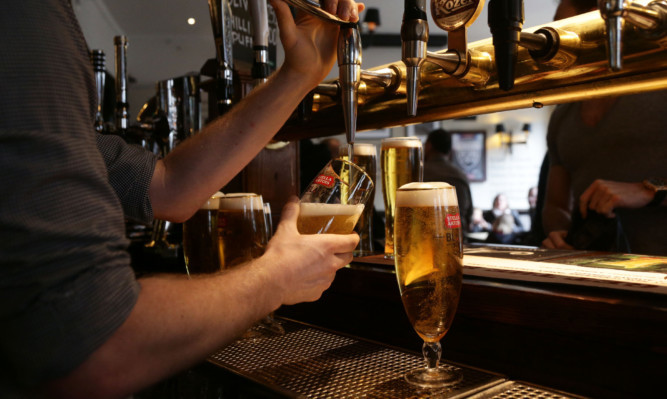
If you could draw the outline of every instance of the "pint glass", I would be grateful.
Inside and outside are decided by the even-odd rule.
[[[434,182],[432,183],[412,183],[401,186],[397,193],[395,221],[395,267],[402,301],[410,322],[417,333],[424,341],[422,350],[427,366],[407,373],[405,377],[408,382],[423,388],[436,388],[454,384],[462,378],[456,369],[438,366],[441,354],[440,339],[446,334],[452,323],[458,305],[462,284],[462,264],[463,254],[461,240],[461,224],[455,188],[447,183]]]
[[[410,182],[418,182],[422,180],[423,172],[423,157],[422,144],[420,139],[416,137],[398,137],[383,139],[381,149],[381,161],[383,188],[383,193],[385,208],[385,257],[389,258],[393,257],[394,249],[394,219],[396,192],[399,187]]]
[[[366,205],[355,228],[360,237],[360,241],[355,251],[355,256],[365,256],[373,254],[373,219],[375,191],[375,186],[371,191],[367,206]],[[362,168],[370,177],[374,183],[376,180],[376,173],[377,153],[375,144],[365,143],[355,143],[353,150],[353,160],[348,159],[348,146],[341,146],[339,149],[339,154],[342,159],[350,161]]]
[[[334,159],[329,162],[319,173],[301,196],[300,203],[300,212],[297,222],[297,229],[302,234],[351,234],[356,223],[369,200],[374,185],[369,175],[357,165],[341,159]]]
[[[187,274],[196,273],[212,273],[220,270],[221,265],[219,253],[217,227],[218,223],[218,215],[219,199],[222,193],[217,193],[207,200],[194,215],[183,224],[183,248]]]
[[[218,236],[222,269],[233,267],[250,261],[261,256],[264,252],[267,241],[265,226],[263,203],[261,195],[250,193],[236,193],[226,195],[219,200],[218,221]]]

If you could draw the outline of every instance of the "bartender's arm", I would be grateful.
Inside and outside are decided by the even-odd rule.
[[[338,25],[323,22],[303,13],[297,15],[296,24],[286,3],[280,0],[272,0],[272,4],[278,17],[281,41],[285,50],[285,61],[266,83],[255,89],[229,112],[206,126],[199,133],[177,147],[163,160],[157,163],[149,192],[155,218],[180,222],[189,218],[207,198],[226,184],[251,160],[258,154],[286,121],[303,97],[326,77],[336,61],[336,52]],[[341,18],[357,21],[359,12],[365,7],[350,0],[331,0],[323,3],[326,9],[336,12]]]
[[[543,241],[542,246],[553,249],[573,249],[565,240],[571,221],[572,199],[569,174],[562,165],[552,164],[549,171],[545,201],[543,212],[543,223],[547,238]]]

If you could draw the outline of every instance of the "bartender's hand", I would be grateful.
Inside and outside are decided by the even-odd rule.
[[[277,286],[277,290],[282,293],[282,304],[293,304],[301,302],[317,300],[321,295],[331,284],[335,276],[336,271],[351,262],[353,257],[352,253],[359,241],[359,236],[355,234],[340,235],[330,234],[300,235],[297,229],[297,220],[300,209],[298,200],[295,196],[283,207],[282,218],[275,234],[268,244],[265,254],[262,258],[269,260],[267,270],[271,275],[271,281]]]
[[[280,31],[280,37],[285,53],[285,60],[281,68],[299,75],[301,79],[305,79],[311,87],[315,87],[328,75],[336,60],[337,53],[336,49],[338,34],[340,30],[340,26],[304,12],[300,11],[293,17],[287,4],[281,0],[270,0],[276,13]],[[324,9],[335,14],[341,19],[353,22],[358,21],[358,13],[366,7],[361,3],[357,3],[351,0],[324,0],[323,5]]]
[[[654,193],[643,185],[643,183],[634,183],[618,182],[598,179],[593,182],[584,192],[580,197],[579,202],[580,211],[583,217],[586,218],[588,209],[593,210],[610,218],[615,217],[614,209],[619,207],[632,208],[639,208],[644,206],[652,200]]]
[[[550,232],[547,237],[542,243],[543,247],[551,249],[575,249],[565,241],[568,232],[565,230],[556,230]]]

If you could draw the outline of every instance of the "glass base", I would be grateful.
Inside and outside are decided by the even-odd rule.
[[[436,368],[421,368],[410,371],[405,376],[405,380],[410,384],[429,389],[441,388],[454,385],[462,380],[463,376],[459,371],[442,367]]]
[[[256,324],[248,330],[242,334],[241,339],[246,340],[255,340],[265,338],[281,336],[285,334],[285,331],[282,325],[270,315],[269,315]]]

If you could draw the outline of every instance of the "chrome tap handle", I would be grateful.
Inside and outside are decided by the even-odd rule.
[[[232,15],[231,6],[228,0],[208,0],[210,14],[212,26],[216,47],[216,52],[218,64],[216,80],[216,93],[219,116],[228,111],[232,106],[233,96],[233,60]]]
[[[406,67],[407,79],[407,85],[406,89],[407,93],[408,115],[412,116],[416,116],[417,112],[419,89],[419,78],[421,65],[426,58],[428,37],[429,33],[426,11],[426,0],[405,0],[404,5],[404,11],[401,29],[402,51],[402,60]]]
[[[605,21],[608,41],[608,59],[611,71],[620,71],[622,67],[622,32],[623,16],[625,8],[625,0],[598,0],[600,14]]]
[[[267,4],[267,0],[249,0],[253,26],[253,46],[254,56],[251,74],[256,86],[265,82],[270,74],[270,66],[268,62],[269,52],[269,30]]]
[[[351,27],[341,26],[338,41],[337,51],[339,71],[339,81],[341,89],[342,102],[346,132],[346,136],[348,144],[354,143],[356,131],[358,99],[358,90],[361,79],[362,50],[360,33],[357,27]]]

